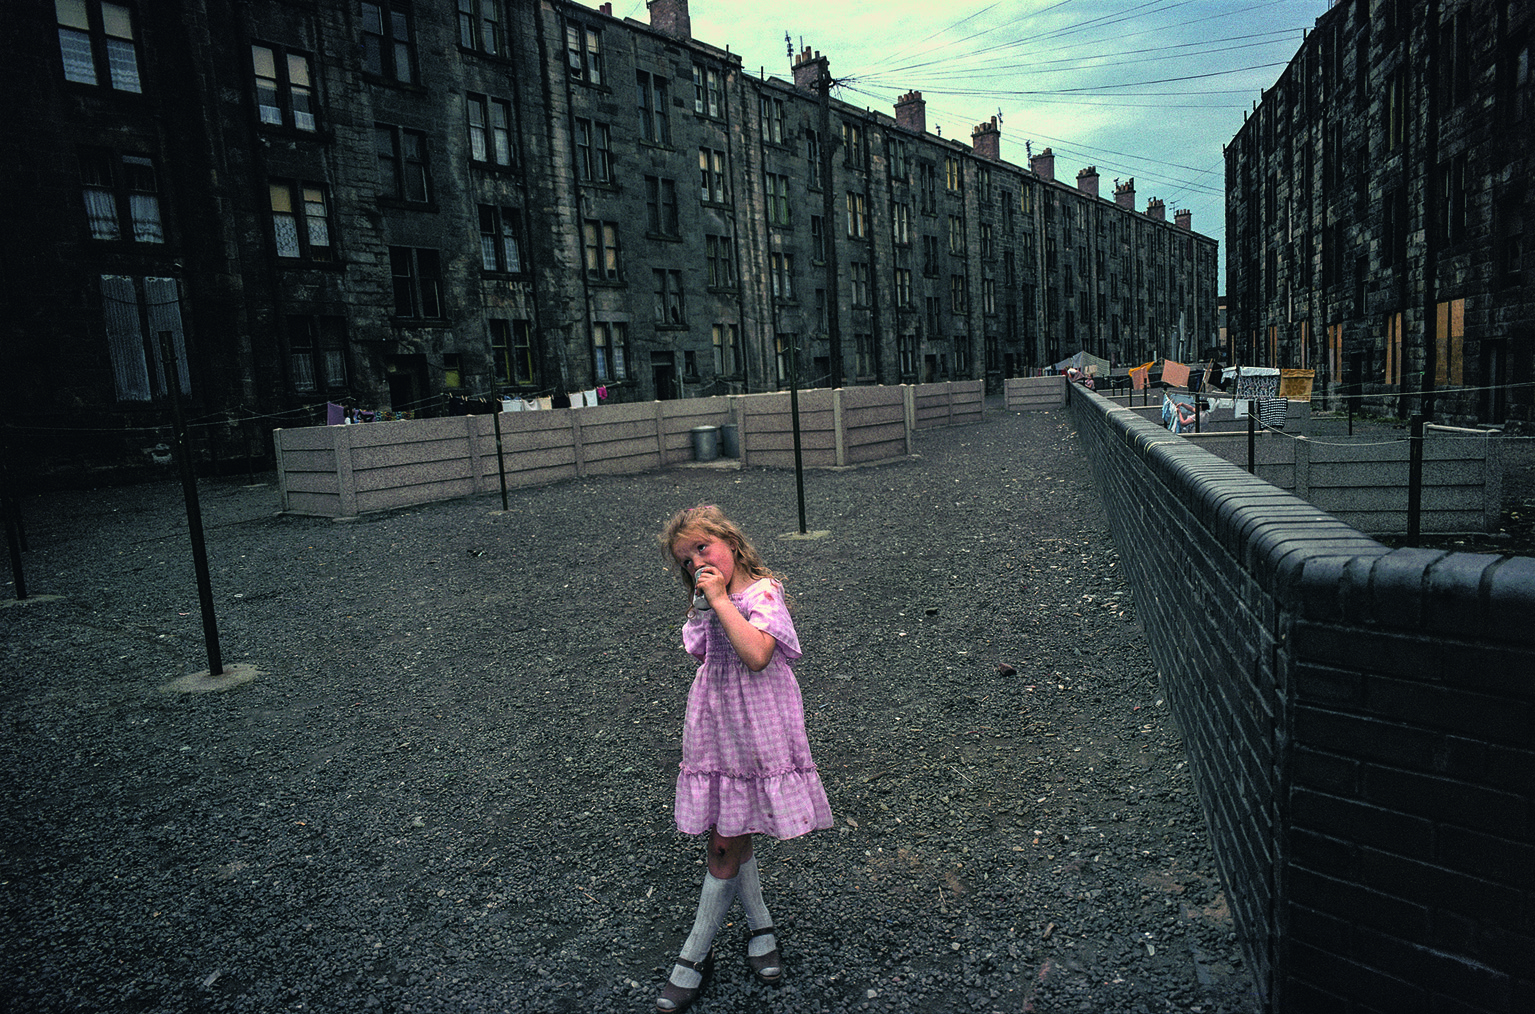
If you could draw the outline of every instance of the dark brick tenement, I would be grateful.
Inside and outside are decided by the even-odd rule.
[[[990,386],[1080,350],[1137,363],[1184,340],[1190,357],[1216,340],[1217,241],[1006,161],[999,120],[977,126],[974,147],[929,132],[920,91],[906,92],[887,113],[821,95],[834,60],[807,46],[778,77],[744,65],[726,44],[693,38],[688,0],[649,0],[650,24],[566,0],[218,2],[192,0],[113,5],[132,37],[108,50],[100,4],[22,0],[9,6],[0,69],[16,129],[0,132],[0,161],[28,198],[9,205],[3,275],[27,305],[6,318],[7,412],[60,442],[52,462],[134,455],[164,440],[164,384],[150,344],[170,329],[203,449],[261,451],[265,429],[322,420],[327,401],[434,414],[449,395],[552,396],[604,386],[611,401],[638,401],[782,389],[796,365],[802,386],[985,379]],[[41,439],[11,446],[40,457]]]
[[[1256,978],[1274,1012],[1528,1012],[1535,1006],[1535,649],[1535,558],[1387,549],[1339,521],[1092,393],[1072,387],[1071,408],[1123,557],[1167,698],[1182,730],[1221,873]]]
[[[1357,408],[1402,415],[1418,411],[1454,423],[1535,420],[1535,266],[1528,237],[1535,228],[1535,83],[1529,68],[1535,33],[1535,4],[1497,0],[1353,0],[1333,3],[1226,148],[1226,256],[1230,354],[1242,362],[1317,370],[1315,392],[1330,408],[1350,397]]]

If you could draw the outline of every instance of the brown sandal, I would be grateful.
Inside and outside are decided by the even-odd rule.
[[[672,983],[668,974],[668,980],[656,1002],[656,1010],[662,1014],[676,1014],[687,1009],[697,998],[709,979],[713,963],[713,950],[699,963],[680,957],[674,963],[696,971],[700,973],[700,981],[695,987],[685,988]]]
[[[748,955],[748,962],[752,970],[759,980],[768,985],[776,985],[782,980],[782,960],[779,949],[775,946],[773,950],[759,956]],[[776,933],[773,925],[753,930],[748,938],[748,942],[755,937]],[[775,969],[771,974],[766,974],[764,969]]]

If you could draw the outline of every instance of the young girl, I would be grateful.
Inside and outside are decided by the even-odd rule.
[[[674,1014],[694,1002],[712,961],[711,941],[736,897],[740,898],[751,931],[747,951],[750,968],[764,983],[775,984],[781,980],[782,964],[770,914],[763,901],[752,835],[763,832],[781,840],[833,825],[830,808],[808,747],[801,694],[790,664],[802,654],[781,586],[739,528],[713,505],[686,509],[671,519],[658,539],[695,604],[683,628],[683,647],[701,661],[689,694],[675,804],[676,826],[686,834],[710,833],[706,872],[694,925],[656,1005],[659,1012]]]

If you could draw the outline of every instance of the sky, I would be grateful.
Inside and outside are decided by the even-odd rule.
[[[1102,196],[1112,198],[1114,181],[1135,178],[1138,211],[1154,196],[1165,201],[1169,221],[1177,208],[1191,210],[1193,231],[1221,240],[1221,289],[1224,293],[1224,145],[1231,141],[1265,88],[1272,86],[1330,2],[1326,0],[967,0],[952,4],[929,0],[690,0],[693,38],[741,55],[744,70],[792,80],[788,51],[811,47],[826,56],[841,100],[891,115],[899,95],[915,89],[924,95],[929,130],[969,143],[973,126],[999,116],[1003,160],[1027,167],[1029,144],[1035,154],[1050,146],[1056,155],[1056,178],[1072,184],[1082,167],[1097,166]],[[649,22],[644,0],[613,0],[613,15]]]

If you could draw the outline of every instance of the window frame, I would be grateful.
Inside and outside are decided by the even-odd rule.
[[[536,386],[537,374],[533,358],[533,342],[530,322],[524,319],[487,318],[486,323],[492,357],[492,367],[495,379],[499,385],[523,388]],[[525,373],[517,370],[518,365],[525,366]]]
[[[136,25],[135,7],[98,0],[55,0],[55,19],[63,79],[68,84],[102,88],[127,94],[144,94],[144,74],[139,32]],[[68,13],[83,15],[84,25],[77,16],[65,21],[66,13],[59,8],[65,5],[79,9]],[[128,35],[121,34],[121,24],[109,24],[108,15],[110,9],[113,21],[125,18]],[[79,68],[84,66],[83,55],[89,55],[89,79],[79,75]],[[74,40],[74,60],[71,60],[65,40]],[[131,56],[131,65],[122,58]]]
[[[502,7],[501,0],[457,0],[456,7],[459,49],[495,57],[508,56],[505,12]],[[487,12],[492,13],[496,17],[486,17]]]
[[[787,135],[785,105],[784,98],[759,92],[759,111],[761,139],[763,143],[781,146],[785,144]]]
[[[712,289],[735,289],[736,283],[733,237],[708,233],[705,237],[705,249],[708,287]]]
[[[580,183],[607,185],[613,183],[613,154],[610,125],[590,118],[577,116],[575,138],[577,178]]]
[[[619,383],[633,379],[630,374],[632,359],[629,351],[628,322],[603,320],[591,322],[591,344],[593,355],[593,369],[594,383],[603,385]]]
[[[865,194],[855,191],[847,191],[845,205],[847,220],[847,238],[862,240],[868,238],[868,229],[867,198]]]
[[[380,194],[380,199],[419,207],[433,205],[432,178],[426,132],[394,124],[375,122],[375,150],[380,163],[387,166],[386,172],[392,179],[385,180],[391,189]],[[419,184],[422,194],[420,198],[409,196],[412,182]],[[390,148],[386,157],[380,138],[388,135]],[[408,141],[416,144],[415,153],[408,152]]]
[[[470,142],[470,161],[481,168],[508,169],[514,165],[514,159],[511,102],[481,93],[465,92],[465,120]],[[477,141],[484,154],[476,154]],[[476,124],[476,109],[480,115]]]
[[[793,252],[772,251],[769,256],[770,278],[772,298],[780,302],[789,302],[795,300],[793,277],[794,273]]]
[[[607,284],[622,284],[622,270],[621,247],[617,222],[594,219],[584,219],[582,223],[583,265],[588,282]]]
[[[279,261],[294,261],[314,263],[333,263],[340,259],[336,246],[332,203],[327,185],[296,179],[283,178],[268,180],[268,193],[272,230],[273,248]],[[282,253],[285,248],[278,234],[278,216],[282,213],[293,221],[293,241],[298,253],[289,255]],[[285,192],[288,202],[287,209],[281,210],[276,206],[275,199],[279,191]],[[310,198],[311,193],[318,194],[321,212],[317,217],[312,211],[314,203]],[[316,243],[315,237],[317,221],[323,228],[325,243]]]
[[[694,111],[696,115],[705,116],[711,119],[721,119],[725,108],[723,72],[717,66],[695,62],[692,66],[694,90]]]
[[[670,117],[668,103],[669,79],[659,74],[636,69],[637,108],[640,126],[640,139],[642,143],[663,147],[671,147]]]
[[[92,242],[114,242],[162,246],[169,241],[162,205],[159,172],[154,160],[150,156],[93,147],[83,147],[77,150],[77,164],[87,232]],[[105,207],[109,202],[111,209],[112,235],[100,235],[97,223],[106,224]],[[105,171],[105,182],[98,173],[88,179],[88,166]],[[147,178],[153,188],[147,189],[134,183]],[[91,194],[104,195],[93,200]]]
[[[725,151],[704,147],[699,147],[700,197],[701,203],[718,206],[728,205],[731,199],[727,169],[728,165]]]
[[[360,22],[362,37],[360,45],[362,69],[365,76],[394,84],[420,86],[414,18],[410,5],[399,0],[362,0]],[[375,30],[369,22],[370,11],[376,13],[379,22]]]
[[[792,210],[789,198],[789,176],[785,174],[766,172],[764,176],[766,199],[766,218],[769,226],[784,227],[792,227]]]
[[[680,239],[680,209],[676,191],[676,181],[668,177],[644,175],[647,216],[647,235],[669,239]]]
[[[653,268],[655,328],[660,329],[685,329],[687,325],[686,318],[685,293],[680,269]]]
[[[602,43],[602,29],[568,18],[565,23],[566,33],[566,69],[568,78],[593,87],[606,87],[605,76],[605,53]]]
[[[286,340],[288,386],[291,393],[315,395],[348,391],[347,343],[344,317],[337,315],[291,314],[284,318],[284,332]],[[307,374],[307,384],[299,381],[300,374]]]
[[[478,204],[478,217],[480,248],[480,266],[483,274],[507,275],[519,275],[527,273],[524,251],[524,217],[521,209],[491,204]]]
[[[273,44],[254,41],[251,45],[251,68],[257,111],[257,122],[262,130],[288,130],[304,134],[315,134],[320,130],[314,61],[308,54]],[[295,87],[294,80],[295,61],[299,61],[308,80],[307,84]],[[271,60],[271,76],[264,76],[257,51],[265,52]],[[262,81],[269,81],[274,104],[263,103]],[[307,95],[306,108],[301,111],[294,95]],[[267,109],[275,110],[276,120],[267,119]],[[301,116],[308,118],[308,125],[301,124]]]
[[[390,245],[389,252],[393,299],[393,319],[400,321],[439,321],[447,318],[440,249]],[[402,313],[402,295],[408,298],[410,312]],[[407,271],[399,271],[403,261]]]

